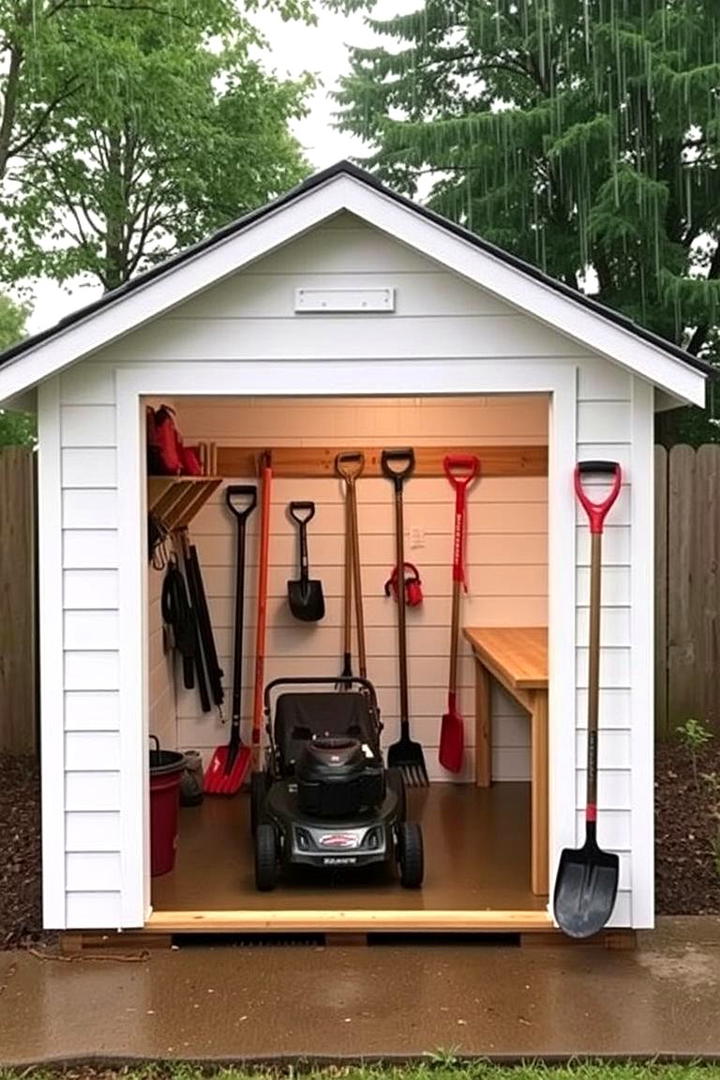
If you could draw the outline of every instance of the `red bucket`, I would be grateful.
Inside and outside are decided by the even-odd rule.
[[[150,828],[151,850],[151,876],[158,876],[170,872],[174,866],[177,843],[180,783],[185,765],[185,756],[179,752],[161,750],[156,736],[150,736],[156,747],[150,751]]]

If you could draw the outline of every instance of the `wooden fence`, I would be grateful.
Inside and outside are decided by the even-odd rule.
[[[36,556],[35,523],[35,455],[30,449],[17,447],[0,448],[0,750],[15,753],[34,753],[37,748],[35,576]]]
[[[673,734],[677,725],[694,716],[720,731],[720,444],[708,444],[696,449],[679,444],[668,451],[656,446],[656,673],[656,733],[661,737]]]

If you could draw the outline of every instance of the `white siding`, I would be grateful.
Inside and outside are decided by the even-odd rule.
[[[600,845],[619,853],[626,866],[630,858],[632,811],[632,747],[630,709],[632,682],[631,571],[630,561],[631,539],[632,432],[631,415],[632,378],[621,370],[599,360],[582,362],[579,367],[577,417],[578,460],[603,458],[620,461],[624,471],[623,489],[609,516],[607,532],[603,539],[602,614],[601,624],[599,773],[598,778],[598,838]],[[576,765],[576,803],[579,812],[585,806],[589,592],[589,533],[585,511],[578,505],[576,686],[578,690]],[[629,925],[631,901],[631,873],[625,872],[613,919],[613,925]],[[584,813],[578,813],[576,838],[579,845],[583,841],[585,830]]]
[[[127,363],[156,364],[168,371],[185,359],[198,391],[223,392],[223,385],[206,386],[199,361],[354,360],[366,366],[364,387],[373,392],[372,370],[390,360],[407,359],[407,387],[421,393],[424,361],[464,358],[495,377],[500,364],[541,362],[578,371],[577,457],[616,457],[629,471],[627,488],[610,519],[606,547],[601,708],[601,778],[600,843],[621,853],[621,892],[613,922],[630,925],[632,891],[652,895],[647,859],[635,873],[630,842],[647,844],[648,808],[642,807],[642,828],[634,828],[631,766],[636,748],[646,753],[651,715],[631,715],[632,671],[643,659],[634,649],[632,601],[644,595],[630,566],[633,543],[633,402],[630,376],[603,360],[384,236],[345,216],[261,260],[157,322],[118,341],[62,376],[56,405],[50,388],[45,396],[47,494],[62,516],[62,619],[53,639],[45,641],[43,663],[50,686],[68,676],[64,689],[64,735],[44,762],[44,784],[54,815],[46,820],[46,868],[63,890],[48,886],[48,924],[72,927],[120,926],[126,888],[125,867],[137,867],[133,852],[121,851],[123,827],[122,737],[123,726],[140,724],[140,717],[119,714],[117,680],[123,673],[114,633],[122,600],[117,579],[121,544],[115,492],[117,480],[116,371]],[[547,608],[536,537],[545,530],[545,498],[516,497],[525,506],[523,528],[508,528],[508,513],[500,498],[481,502],[479,488],[473,514],[482,506],[482,528],[475,531],[470,613],[492,623],[542,622]],[[449,616],[449,598],[440,568],[447,553],[447,534],[426,530],[426,547],[416,553],[423,568],[437,626],[413,624],[417,686],[414,699],[423,736],[432,739],[444,701],[445,666],[439,661],[423,685],[434,630]],[[583,519],[577,516],[577,713],[566,722],[577,730],[575,790],[557,813],[576,814],[577,838],[583,837],[585,687],[588,551]],[[388,286],[396,288],[397,312],[391,315],[317,317],[293,315],[294,289],[329,283],[339,287]],[[229,539],[217,502],[196,519],[224,655],[230,650]],[[367,622],[378,653],[391,647],[386,602],[377,591],[392,560],[387,513],[365,516],[363,541],[369,563],[378,567],[368,580]],[[172,743],[176,715],[158,626],[157,575],[150,575],[150,724]],[[492,702],[498,720],[494,764],[509,777],[527,775],[527,725],[506,697],[496,690]],[[319,514],[313,532],[314,556],[331,591],[337,590],[341,562],[331,559],[339,518],[331,506],[323,506],[324,532]],[[199,427],[218,441],[263,442],[258,411],[252,408],[243,432],[233,428],[232,411],[219,409]],[[486,409],[483,428],[490,442],[516,442],[512,404]],[[292,562],[289,536],[279,542],[272,583],[278,605]],[[440,406],[425,408],[424,440],[441,445],[448,440]],[[180,696],[176,736],[183,746],[195,736],[197,717]],[[272,644],[283,664],[290,661],[287,627],[278,622]],[[339,618],[329,611],[321,649],[333,656]],[[329,443],[345,426],[346,416],[327,410],[324,437]],[[544,442],[545,425],[524,432],[524,442]],[[59,706],[45,696],[45,735]],[[396,699],[386,692],[384,704],[388,719],[397,714]],[[470,410],[487,398],[457,410],[458,432]],[[383,679],[386,675],[387,654],[373,657]],[[472,695],[462,697],[466,718],[472,718]],[[509,568],[513,567],[513,584],[496,585]],[[398,411],[396,432],[402,433],[407,414]],[[298,431],[285,427],[286,441],[297,443]],[[68,654],[56,665],[54,651],[60,645]],[[45,537],[44,550],[53,555],[53,538]],[[206,746],[216,741],[209,719]],[[53,438],[59,442],[55,479]],[[46,602],[51,603],[53,584],[48,580]],[[466,660],[462,681],[472,679]]]

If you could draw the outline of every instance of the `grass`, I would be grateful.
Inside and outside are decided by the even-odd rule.
[[[426,1063],[411,1065],[339,1066],[320,1068],[300,1063],[276,1068],[264,1067],[255,1068],[198,1066],[181,1063],[150,1064],[115,1068],[98,1064],[64,1069],[41,1068],[18,1071],[0,1068],[0,1080],[128,1080],[300,1080],[432,1080],[720,1080],[720,1065],[696,1063],[681,1064],[639,1063],[605,1063],[580,1060],[563,1065],[548,1065],[532,1062],[511,1066],[496,1065],[488,1062],[464,1062],[450,1051],[437,1051]]]

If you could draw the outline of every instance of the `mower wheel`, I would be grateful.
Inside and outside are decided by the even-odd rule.
[[[386,782],[389,789],[396,794],[398,801],[398,822],[405,822],[407,817],[407,800],[405,784],[401,770],[397,768],[388,768],[386,774]]]
[[[253,836],[255,835],[257,828],[262,819],[262,811],[268,788],[267,777],[266,772],[255,772],[251,773],[250,784],[250,817],[251,831]]]
[[[421,828],[417,823],[403,822],[398,826],[398,854],[401,885],[406,888],[419,888],[422,884],[424,873],[424,861],[423,842]]]
[[[266,823],[258,824],[255,834],[255,870],[256,888],[260,891],[270,891],[275,887],[277,876],[278,851],[275,830],[273,826]]]

